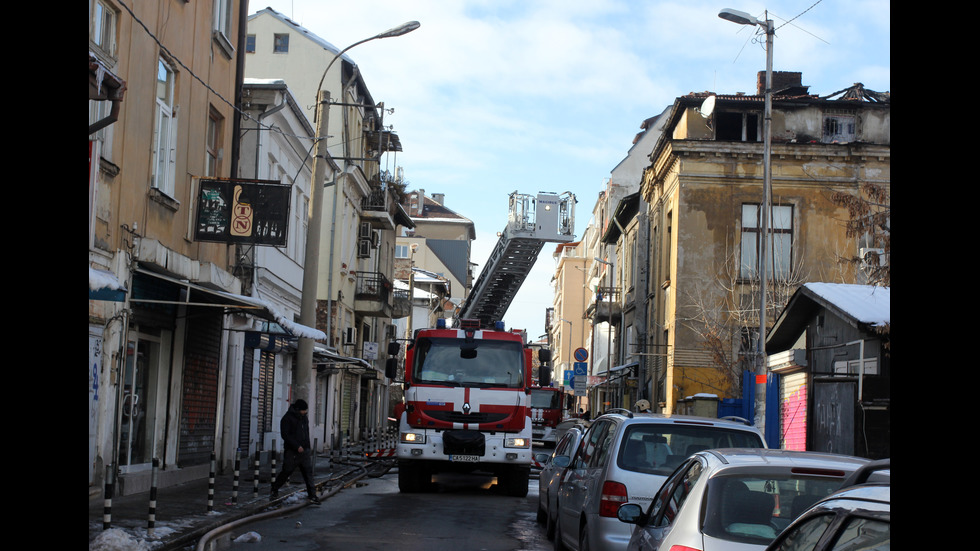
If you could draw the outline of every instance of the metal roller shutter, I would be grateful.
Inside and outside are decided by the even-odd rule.
[[[210,453],[214,450],[216,422],[220,344],[222,317],[192,307],[188,312],[180,423],[179,442],[177,464],[181,467],[206,464],[210,461]]]

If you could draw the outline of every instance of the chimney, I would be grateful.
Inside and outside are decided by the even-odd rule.
[[[773,93],[793,87],[802,87],[802,72],[777,71],[773,71],[772,78]],[[765,89],[766,71],[759,71],[757,77],[757,92],[760,96],[765,94]]]
[[[432,195],[432,199],[437,203],[442,206],[444,206],[444,200],[445,194],[441,193],[433,193]]]

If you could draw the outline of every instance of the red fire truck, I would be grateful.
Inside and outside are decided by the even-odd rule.
[[[563,392],[561,388],[547,387],[531,387],[531,413],[533,440],[535,445],[540,444],[546,447],[553,448],[556,443],[556,427],[563,417]]]
[[[459,328],[446,328],[444,322],[434,329],[418,330],[405,355],[405,404],[398,408],[400,438],[396,449],[400,492],[416,492],[431,489],[433,475],[442,472],[484,472],[497,477],[497,483],[508,495],[523,497],[527,495],[531,457],[532,422],[529,415],[532,354],[522,330],[505,331],[501,322],[492,330],[480,328],[480,321],[462,319]]]

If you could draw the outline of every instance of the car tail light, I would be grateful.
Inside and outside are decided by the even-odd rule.
[[[602,488],[599,506],[599,515],[602,517],[609,517],[616,518],[619,507],[628,501],[628,496],[626,487],[624,484],[612,481],[605,481]]]
[[[670,551],[702,551],[699,549],[681,545],[672,545],[669,550]]]

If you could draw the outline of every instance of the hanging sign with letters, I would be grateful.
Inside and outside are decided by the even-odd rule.
[[[286,245],[290,202],[290,185],[268,180],[201,179],[197,203],[197,215],[195,227],[195,241],[213,241],[227,243],[246,243],[281,247]]]

